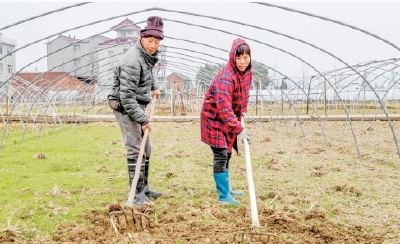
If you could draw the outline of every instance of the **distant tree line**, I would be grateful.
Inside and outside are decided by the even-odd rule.
[[[262,84],[261,89],[265,89],[270,83],[269,72],[267,67],[259,62],[254,61],[252,62],[253,74],[253,81],[257,81],[259,78]],[[202,65],[199,69],[196,75],[196,79],[199,80],[206,81],[204,82],[209,83],[219,71],[223,66],[223,64],[216,64],[212,65],[210,64],[205,64],[207,65]]]

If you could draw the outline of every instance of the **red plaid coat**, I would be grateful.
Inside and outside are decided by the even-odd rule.
[[[247,111],[248,102],[253,73],[251,66],[251,62],[243,74],[240,73],[236,66],[236,50],[240,44],[248,44],[243,40],[239,38],[233,41],[228,63],[217,73],[211,83],[207,93],[205,96],[200,116],[201,128],[201,140],[212,147],[217,148],[226,148],[230,153],[238,133],[244,130],[240,123],[241,115]]]

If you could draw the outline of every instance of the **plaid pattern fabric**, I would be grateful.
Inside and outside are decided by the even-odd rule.
[[[241,115],[247,111],[248,99],[249,99],[250,89],[253,73],[251,67],[251,61],[249,66],[242,75],[236,67],[236,50],[240,44],[248,44],[243,40],[239,38],[233,42],[228,63],[218,72],[212,81],[204,100],[200,116],[201,130],[201,140],[212,147],[217,148],[226,148],[230,153],[236,137],[243,129],[240,123]]]

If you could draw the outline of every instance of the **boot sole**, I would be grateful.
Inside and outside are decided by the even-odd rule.
[[[241,205],[240,201],[239,203],[233,203],[229,202],[221,201],[218,200],[218,204],[219,203],[222,205]]]
[[[151,195],[147,195],[145,192],[145,195],[149,198],[156,199],[162,196],[162,195],[157,196]]]

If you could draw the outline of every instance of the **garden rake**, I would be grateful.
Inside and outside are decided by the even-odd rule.
[[[252,172],[250,152],[249,148],[249,144],[246,138],[243,142],[245,150],[246,168],[247,178],[249,190],[251,209],[251,218],[252,222],[251,227],[251,231],[239,231],[234,234],[234,243],[279,243],[281,239],[277,235],[270,233],[264,233],[259,230],[260,226],[257,207],[255,192]],[[241,124],[245,129],[244,115],[241,120]]]
[[[119,217],[124,217],[125,222],[128,226],[128,220],[126,212],[127,210],[132,216],[133,227],[137,224],[137,220],[138,218],[138,223],[141,229],[144,230],[146,225],[144,220],[147,220],[147,226],[151,225],[150,224],[150,219],[146,214],[136,211],[134,205],[134,200],[136,192],[136,188],[139,178],[140,170],[145,148],[145,147],[149,132],[149,128],[145,128],[140,148],[136,166],[134,178],[133,178],[130,191],[127,202],[125,204],[125,209],[119,206],[110,206],[109,211],[110,220],[113,227],[118,237],[118,230],[120,221]],[[149,116],[148,118],[151,123],[154,112],[156,100],[154,96],[151,101],[151,106]]]

